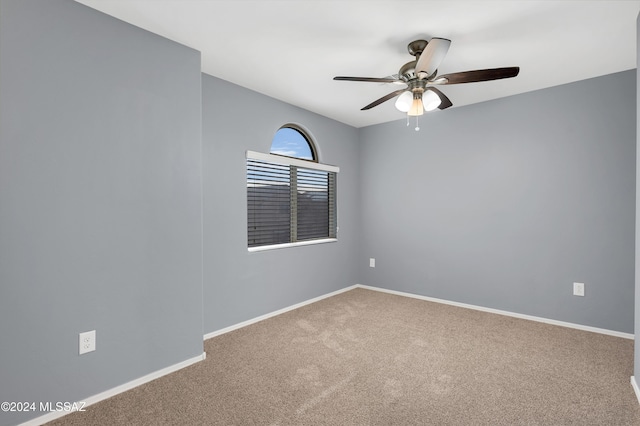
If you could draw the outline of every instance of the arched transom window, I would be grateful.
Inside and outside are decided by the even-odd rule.
[[[314,144],[309,136],[301,129],[293,125],[285,125],[278,130],[273,138],[270,153],[273,154],[313,161],[317,162],[318,160]]]
[[[283,125],[274,136],[269,154],[247,151],[247,213],[248,247],[250,251],[287,247],[295,245],[332,241],[337,240],[337,201],[336,192],[338,167],[319,163],[316,147],[306,131],[296,125]]]

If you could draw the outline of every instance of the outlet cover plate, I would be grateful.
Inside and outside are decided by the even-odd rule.
[[[375,268],[375,258],[370,258],[370,262],[369,266],[372,268]]]
[[[585,285],[584,283],[574,282],[573,285],[573,295],[578,296],[584,296],[585,294]]]
[[[86,353],[91,352],[96,350],[96,330],[85,332],[79,334],[79,354],[81,355]]]

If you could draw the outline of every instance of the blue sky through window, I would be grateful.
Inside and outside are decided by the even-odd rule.
[[[270,152],[276,154],[308,160],[314,160],[312,152],[309,143],[299,131],[291,128],[283,127],[277,131],[273,139]]]

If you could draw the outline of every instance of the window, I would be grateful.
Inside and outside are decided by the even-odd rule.
[[[298,244],[305,244],[335,240],[337,236],[336,179],[339,168],[318,163],[316,151],[308,136],[298,129],[287,126],[280,129],[274,137],[270,155],[247,150],[247,182],[248,244],[249,250],[283,247]]]
[[[303,131],[296,126],[288,125],[280,128],[276,133],[273,139],[270,152],[274,154],[318,162],[315,150],[315,148]]]

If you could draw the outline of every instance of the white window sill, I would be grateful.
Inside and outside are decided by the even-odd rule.
[[[292,243],[279,244],[273,245],[269,245],[254,247],[249,247],[247,252],[256,252],[272,250],[301,246],[329,243],[339,241],[335,238],[328,238],[324,239],[321,239],[304,241]]]

